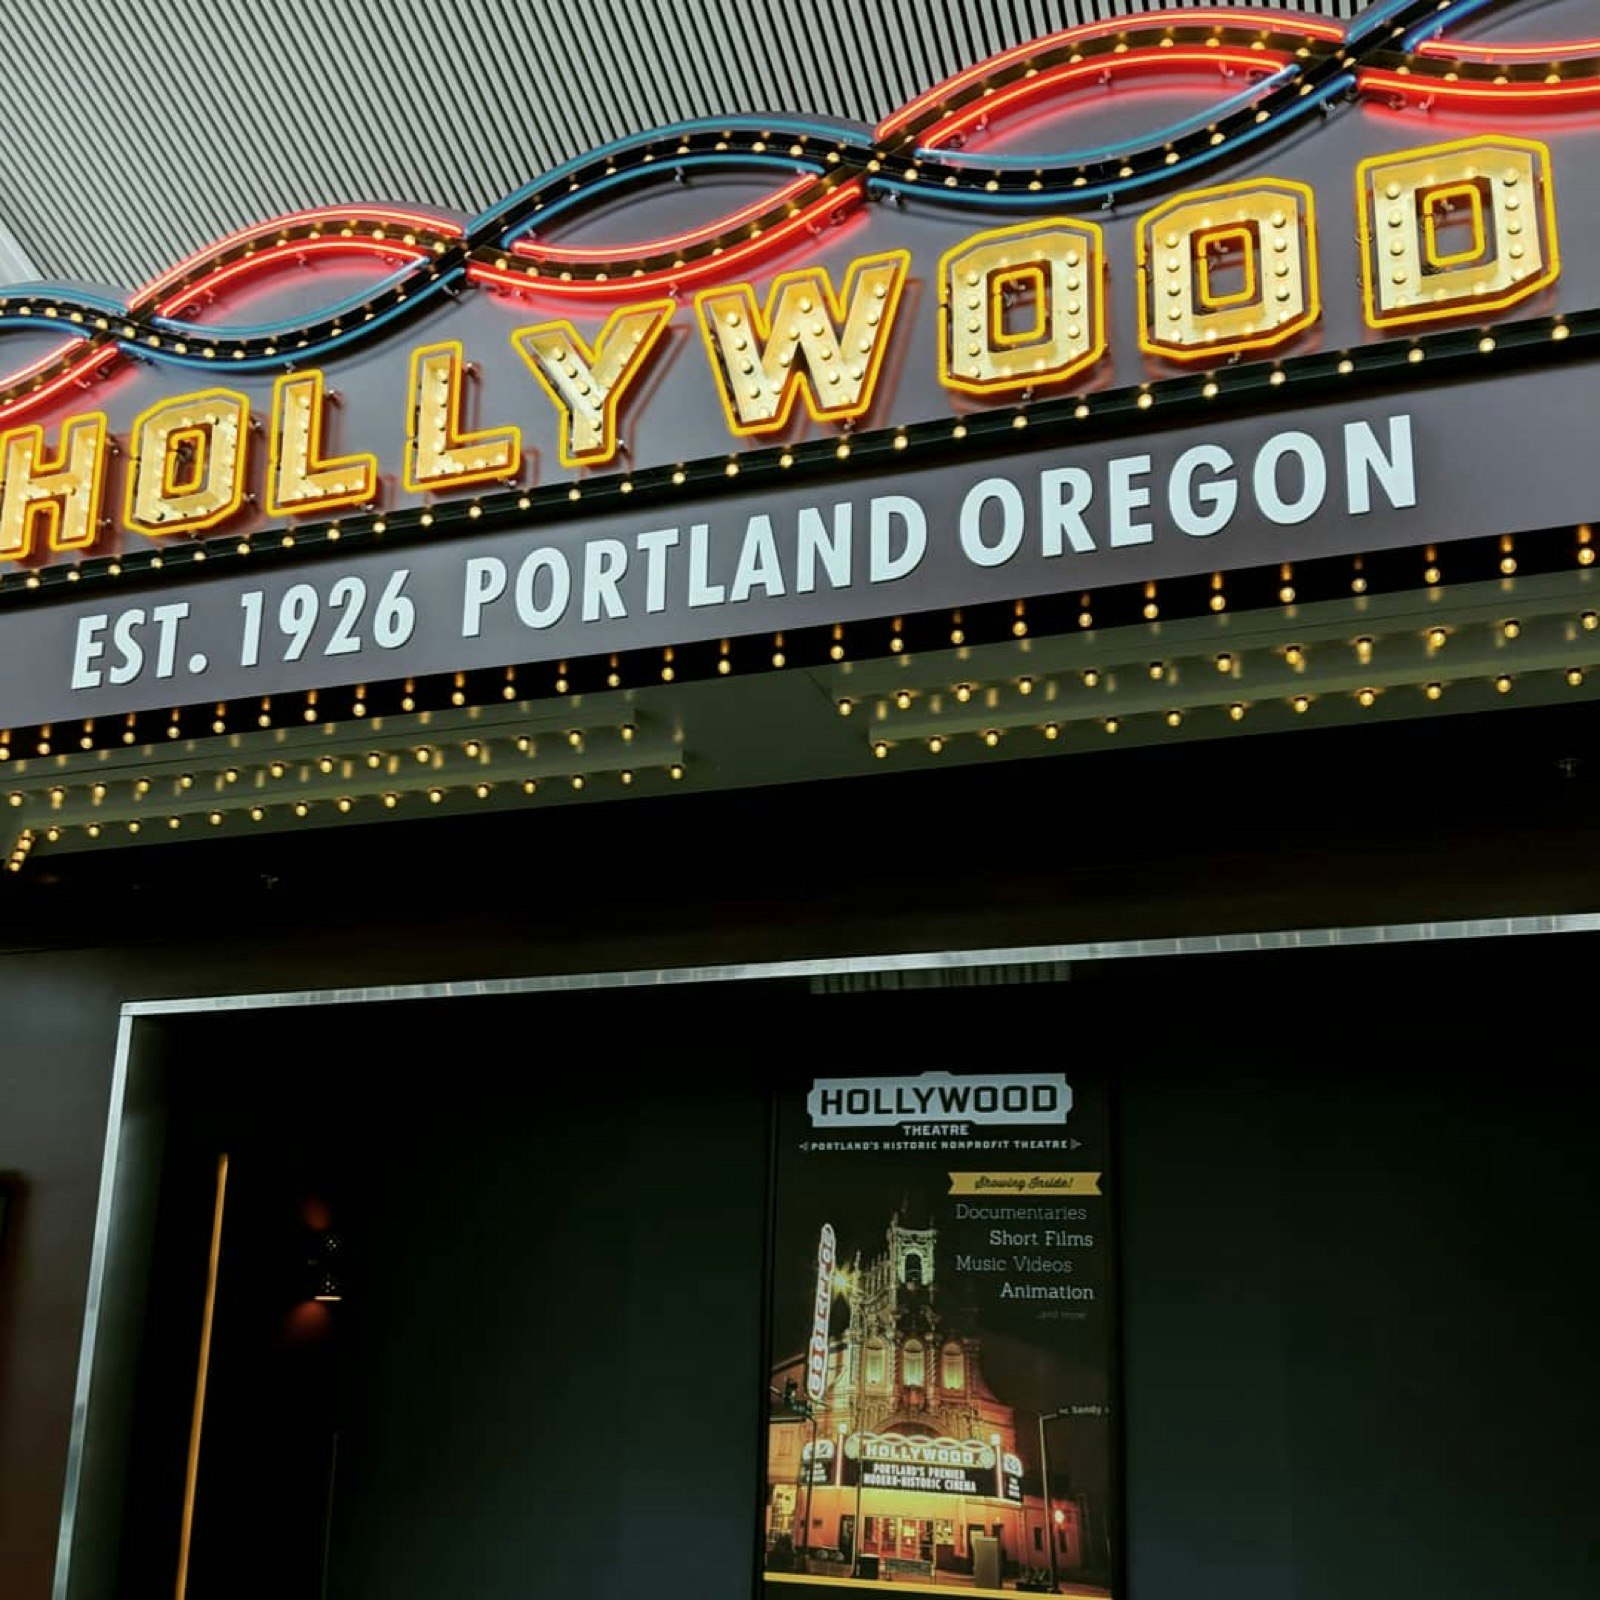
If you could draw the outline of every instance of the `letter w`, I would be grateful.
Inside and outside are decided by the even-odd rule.
[[[764,309],[758,305],[752,287],[742,284],[701,292],[696,301],[701,327],[732,431],[739,436],[769,433],[786,426],[798,395],[814,420],[826,422],[858,417],[869,409],[909,266],[909,252],[893,251],[851,262],[842,294],[836,294],[825,269],[809,268],[780,276],[771,286]]]

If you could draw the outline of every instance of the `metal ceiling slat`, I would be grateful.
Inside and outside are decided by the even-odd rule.
[[[601,76],[593,70],[595,45],[589,19],[578,19],[573,35],[558,34],[543,42],[546,49],[559,58],[559,66],[551,78],[572,91],[563,95],[563,113],[554,138],[541,152],[541,167],[554,166],[567,157],[575,157],[607,141],[605,110],[597,106],[592,91]],[[531,170],[527,175],[531,179],[539,175]]]
[[[370,86],[359,83],[352,75],[340,52],[334,51],[322,66],[327,76],[321,83],[319,101],[323,116],[333,125],[323,133],[333,132],[332,142],[348,148],[342,159],[343,193],[327,195],[322,203],[339,203],[371,195],[381,180],[372,163],[371,139],[359,137],[360,130],[352,118],[352,100],[363,91],[370,97]],[[273,7],[261,6],[254,13],[254,25],[263,31],[258,37],[262,57],[288,63],[304,52],[302,38],[286,27],[287,18]],[[299,197],[306,190],[298,190],[296,205],[305,204]],[[292,79],[284,85],[292,93]]]
[[[500,131],[483,112],[484,98],[478,76],[485,43],[478,25],[483,14],[475,5],[468,13],[455,6],[437,5],[424,12],[432,33],[430,52],[443,79],[449,80],[446,119],[453,132],[458,168],[466,179],[464,189],[471,211],[481,209],[492,197],[503,162],[504,148]],[[367,0],[358,0],[375,19],[387,13],[390,7]],[[492,150],[490,140],[499,146]],[[464,114],[470,109],[477,115]]]
[[[0,222],[41,274],[129,289],[230,231],[282,211],[357,200],[411,201],[470,213],[594,146],[664,122],[772,109],[872,124],[909,98],[989,53],[1072,24],[1160,8],[1151,0],[816,0],[800,6],[749,5],[747,0],[593,0],[573,9],[518,0],[286,0],[219,7],[214,0],[8,0],[6,49],[0,52]],[[1271,0],[1278,10],[1348,17],[1361,8],[1357,0]],[[98,88],[82,95],[62,93],[62,59]]]
[[[635,71],[618,75],[611,81],[621,86],[626,99],[623,105],[610,104],[610,120],[605,137],[610,140],[650,125],[672,120],[678,106],[685,102],[680,94],[662,95],[663,86],[668,80],[669,60],[664,60],[657,36],[640,26],[643,17],[626,4],[612,12],[611,31],[617,36],[626,35],[625,53],[635,64]]]
[[[506,103],[517,107],[517,114],[509,118],[509,127],[522,135],[508,153],[525,178],[533,176],[532,162],[540,166],[547,165],[540,155],[545,148],[546,121],[539,115],[532,98],[532,87],[539,79],[531,69],[528,49],[512,29],[508,9],[513,0],[491,0],[502,21],[502,28],[507,36],[517,40],[515,58],[508,57],[506,76]],[[531,151],[527,140],[536,141]]]

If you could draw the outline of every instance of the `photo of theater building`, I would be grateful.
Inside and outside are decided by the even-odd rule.
[[[9,0],[0,55],[0,1600],[725,1599],[862,1584],[1237,1600],[1592,1600],[1597,1524],[1589,969],[1600,950],[1600,33],[1594,0],[941,0],[587,0],[259,0]],[[782,1095],[823,1078],[925,1085],[1009,1072],[1093,1084],[1104,1113],[1106,1350],[1030,1361],[1086,1304],[968,1296],[945,1168],[887,1184],[888,1144],[782,1190],[813,1136],[787,1133]]]
[[[1069,1573],[1086,1565],[1076,1502],[1063,1496],[1047,1511],[1039,1489],[1037,1452],[1019,1430],[1016,1411],[990,1390],[983,1376],[981,1339],[960,1333],[937,1312],[938,1231],[907,1227],[896,1214],[887,1225],[884,1251],[839,1272],[839,1289],[847,1314],[842,1337],[832,1342],[824,1400],[804,1418],[783,1402],[803,1388],[805,1356],[775,1366],[768,1450],[768,1548],[783,1537],[825,1576],[835,1561],[858,1573],[857,1546],[879,1576],[937,1584],[973,1574],[972,1534],[998,1540],[1000,1571],[1048,1567],[1048,1534],[1053,1527],[1060,1570]],[[1024,1471],[1031,1477],[1033,1493],[1025,1493]]]

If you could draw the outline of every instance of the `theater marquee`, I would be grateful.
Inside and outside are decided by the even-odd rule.
[[[228,702],[750,636],[1543,527],[1584,523],[1600,509],[1600,461],[1590,427],[1600,351],[1600,237],[1594,227],[1600,44],[1532,42],[1533,7],[1504,6],[1516,43],[1473,40],[1470,0],[1385,0],[1348,25],[1276,12],[1187,11],[1064,30],[980,63],[865,130],[805,116],[740,116],[640,134],[562,167],[466,222],[416,207],[333,207],[268,221],[215,244],[125,299],[38,284],[0,292],[0,730],[194,705],[224,727]],[[1096,129],[1110,100],[1127,135],[1108,145]]]

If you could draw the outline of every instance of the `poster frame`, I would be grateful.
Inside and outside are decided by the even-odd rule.
[[[988,973],[1048,965],[1219,955],[1237,955],[1600,934],[1600,910],[1400,923],[1319,927],[814,958],[343,987],[290,991],[147,997],[122,1003],[112,1053],[112,1072],[51,1600],[99,1600],[92,1581],[79,1578],[109,1507],[94,1503],[102,1472],[89,1469],[96,1450],[89,1434],[102,1417],[95,1399],[113,1400],[119,1362],[102,1353],[101,1333],[130,1308],[118,1303],[118,1279],[140,1248],[127,1221],[142,1205],[152,1157],[134,1126],[124,1138],[124,1126],[137,1111],[146,1073],[159,1070],[153,1049],[164,1026],[181,1017],[361,1005],[783,980],[820,981],[862,975]],[[1121,1528],[1115,1552],[1117,1571],[1127,1582],[1132,1530]],[[1127,1505],[1125,1451],[1118,1449],[1113,1488],[1119,1504]],[[1121,1410],[1120,1362],[1114,1400]],[[764,1412],[756,1424],[765,1433]]]

